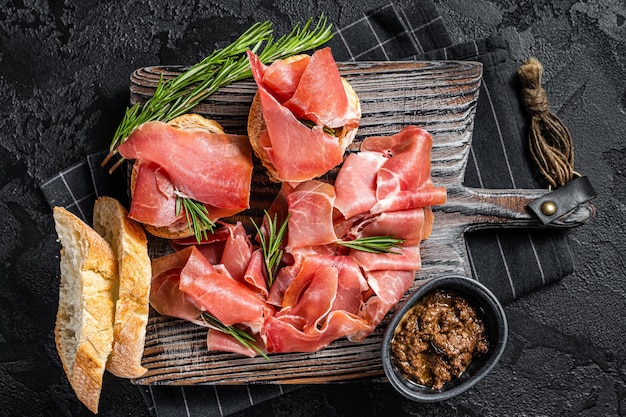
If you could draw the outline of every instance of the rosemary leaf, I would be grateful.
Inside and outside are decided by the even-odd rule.
[[[264,211],[267,222],[267,236],[263,233],[258,225],[251,218],[251,221],[257,232],[260,242],[263,255],[266,277],[266,282],[269,288],[271,287],[277,274],[284,251],[283,252],[282,245],[286,232],[290,215],[288,214],[282,223],[278,226],[278,216],[276,212],[273,218],[270,217],[268,212]]]
[[[219,320],[208,312],[202,312],[201,315],[202,320],[206,323],[209,328],[230,335],[243,346],[254,350],[269,361],[270,359],[268,355],[254,344],[255,338],[244,330],[234,326],[226,326]]]
[[[175,205],[176,215],[178,216],[184,208],[186,219],[189,229],[194,235],[197,242],[208,237],[208,233],[214,231],[215,224],[209,217],[208,209],[202,203],[180,194],[181,193],[176,193],[176,200]]]
[[[356,250],[373,253],[384,253],[401,254],[397,249],[400,249],[400,244],[404,243],[404,239],[399,239],[388,236],[374,236],[372,237],[367,237],[350,240],[338,240],[336,243],[345,247]]]

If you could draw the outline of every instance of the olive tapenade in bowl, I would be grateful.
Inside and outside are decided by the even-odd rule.
[[[387,377],[396,390],[409,399],[421,402],[435,402],[449,399],[466,391],[482,379],[498,362],[506,345],[508,329],[505,313],[500,303],[490,290],[475,280],[460,276],[446,276],[423,281],[419,287],[402,305],[393,316],[384,334],[382,349],[383,368]]]

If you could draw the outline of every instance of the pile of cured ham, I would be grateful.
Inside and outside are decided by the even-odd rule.
[[[329,164],[329,155],[337,155],[337,139],[323,131],[359,123],[360,110],[350,106],[343,90],[320,95],[319,86],[341,85],[340,74],[329,50],[324,49],[293,65],[279,61],[267,67],[249,52],[255,80],[264,101],[263,112],[267,131],[260,140],[262,147],[279,164],[289,167],[291,147],[309,159],[299,163],[298,181],[284,181],[258,231],[268,234],[268,217],[288,222],[280,265],[270,288],[258,235],[248,235],[244,224],[213,216],[219,227],[199,242],[193,237],[170,240],[173,252],[153,260],[150,302],[157,312],[207,326],[200,313],[207,312],[226,326],[238,327],[254,337],[257,349],[267,353],[317,351],[343,336],[356,343],[369,335],[410,287],[421,264],[419,244],[431,234],[433,217],[430,207],[446,202],[446,189],[433,186],[430,174],[431,135],[420,127],[408,126],[393,135],[364,138],[358,150]],[[151,191],[136,190],[136,195],[155,194],[152,198],[133,199],[129,216],[143,216],[139,221],[146,221],[145,211],[154,210],[160,217],[168,210],[169,221],[180,219],[181,214],[173,215],[173,199],[181,193],[205,205],[210,213],[233,214],[249,206],[252,165],[252,145],[241,141],[241,136],[193,131],[174,131],[166,123],[150,122],[135,131],[118,150],[122,155],[152,169]],[[374,253],[348,248],[336,242],[374,236],[390,236],[404,241],[393,253]],[[258,352],[237,342],[232,336],[209,327],[207,335],[208,349],[256,356]],[[167,152],[148,149],[160,139],[145,140],[147,130],[152,136],[169,135]],[[324,171],[340,166],[333,184],[318,179],[320,164],[325,165]],[[291,130],[282,127],[290,125],[303,126],[316,133],[303,140]],[[302,118],[314,122],[312,129],[301,123]],[[198,171],[190,174],[189,166]]]

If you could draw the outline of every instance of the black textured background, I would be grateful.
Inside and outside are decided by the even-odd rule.
[[[108,144],[127,104],[130,72],[139,67],[160,64],[191,64],[238,35],[255,21],[271,19],[281,34],[297,22],[325,11],[339,26],[352,20],[365,10],[384,4],[387,0],[353,0],[338,2],[320,0],[158,1],[141,0],[122,2],[79,1],[1,0],[0,5],[0,367],[0,416],[83,416],[91,415],[75,398],[63,374],[55,349],[52,332],[58,299],[58,249],[50,211],[37,185],[43,180]],[[519,300],[506,308],[510,325],[509,343],[501,362],[481,384],[461,397],[439,405],[420,405],[404,400],[387,385],[357,384],[309,387],[248,410],[239,416],[380,416],[493,416],[516,415],[547,416],[608,416],[626,414],[626,268],[624,264],[626,211],[626,7],[623,0],[439,0],[435,1],[453,38],[458,41],[500,34],[508,38],[514,58],[521,61],[533,55],[545,64],[544,85],[549,92],[551,106],[570,128],[575,142],[576,170],[590,177],[597,191],[597,218],[587,225],[568,232],[577,267],[576,274]],[[107,374],[100,407],[101,416],[149,416],[137,387]]]

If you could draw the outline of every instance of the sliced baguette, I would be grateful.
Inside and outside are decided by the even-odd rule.
[[[72,213],[61,207],[54,207],[53,214],[56,230],[62,247],[60,264],[61,278],[59,293],[59,304],[55,327],[55,343],[66,375],[79,400],[93,413],[97,413],[102,384],[106,363],[112,348],[114,311],[113,293],[115,292],[118,273],[116,260],[109,244],[94,230]]]
[[[126,378],[138,378],[148,370],[141,365],[149,311],[149,297],[151,277],[151,263],[147,248],[147,239],[143,228],[136,222],[128,218],[126,209],[116,199],[109,197],[100,197],[95,201],[93,220],[95,230],[109,243],[118,262],[119,280],[119,288],[115,304],[115,312],[113,328],[113,342],[112,351],[107,363],[106,369],[116,376]]]
[[[255,154],[266,169],[269,179],[274,182],[280,182],[278,174],[261,142],[261,138],[267,130],[260,99],[258,91],[253,98],[248,116],[247,125],[247,131],[251,146]],[[352,128],[343,128],[337,138],[341,147],[344,152],[353,141],[356,135],[359,126]],[[356,92],[350,84],[342,76],[341,80],[348,99],[352,107],[360,113],[361,111],[360,101]],[[308,56],[300,54],[285,59],[285,62],[294,62]]]
[[[169,125],[182,130],[205,130],[211,133],[224,133],[222,126],[216,121],[202,117],[201,115],[191,113],[189,114],[184,114],[175,118],[168,122]],[[177,239],[192,236],[194,232],[190,231],[186,218],[168,226],[162,226],[158,227],[147,224],[143,224],[146,231],[154,236],[166,239]],[[137,171],[132,168],[130,178],[130,194],[132,199],[136,182]]]

